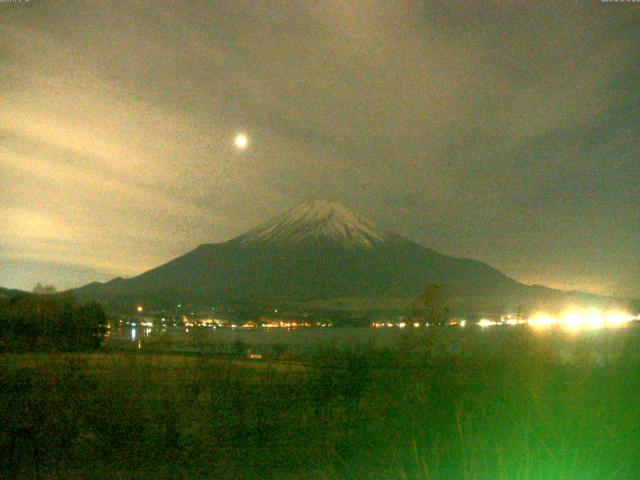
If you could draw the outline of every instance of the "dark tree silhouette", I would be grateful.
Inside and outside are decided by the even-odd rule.
[[[425,286],[423,293],[413,302],[413,313],[414,319],[434,325],[445,325],[449,317],[449,295],[444,286],[440,284],[430,283]]]
[[[72,299],[47,296],[19,296],[0,303],[0,351],[82,351],[98,349],[103,339],[106,328],[106,315],[101,305],[96,302],[78,306]]]
[[[34,286],[33,291],[33,293],[40,294],[52,294],[57,292],[56,288],[52,285],[48,284],[44,285],[40,282],[39,282]]]

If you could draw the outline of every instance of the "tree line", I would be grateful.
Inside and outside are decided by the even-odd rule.
[[[0,351],[7,352],[51,351],[86,351],[98,349],[106,331],[106,317],[103,307],[97,303],[78,304],[74,299],[60,296],[22,295],[7,299],[0,298]]]

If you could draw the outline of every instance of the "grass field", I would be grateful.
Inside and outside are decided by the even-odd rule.
[[[587,348],[569,362],[558,352],[550,338],[515,329],[500,338],[500,348],[486,349],[487,336],[467,337],[463,354],[429,354],[438,348],[428,335],[411,335],[389,348],[323,346],[302,358],[253,362],[240,359],[201,356],[125,353],[60,354],[7,354],[0,356],[0,473],[6,478],[87,478],[358,479],[511,480],[515,479],[568,480],[635,479],[640,472],[640,367],[637,332],[628,332],[620,354],[604,362]]]

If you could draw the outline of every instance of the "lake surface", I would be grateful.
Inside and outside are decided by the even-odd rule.
[[[568,331],[561,328],[537,330],[527,325],[497,325],[486,329],[477,326],[457,327],[388,328],[350,327],[253,329],[211,328],[204,327],[184,328],[173,327],[161,328],[129,327],[114,329],[104,343],[106,347],[135,349],[144,351],[157,350],[197,353],[240,353],[245,351],[257,355],[269,355],[275,352],[289,352],[293,354],[308,354],[323,348],[381,349],[388,348],[400,349],[408,352],[441,355],[459,355],[515,353],[534,344],[541,354],[554,354],[564,359],[588,358],[592,361],[603,362],[625,355],[638,355],[640,348],[640,322],[633,322],[621,328],[611,329]]]

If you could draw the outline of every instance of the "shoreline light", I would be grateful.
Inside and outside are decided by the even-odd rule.
[[[491,326],[497,325],[499,323],[498,322],[484,318],[477,322],[477,325],[481,327],[481,328],[485,328]]]
[[[527,320],[527,324],[536,329],[543,329],[555,326],[560,326],[569,331],[596,330],[606,328],[619,328],[624,327],[638,318],[632,315],[627,312],[612,310],[604,312],[597,309],[570,309],[563,314],[558,316],[554,316],[541,312],[535,314]]]

